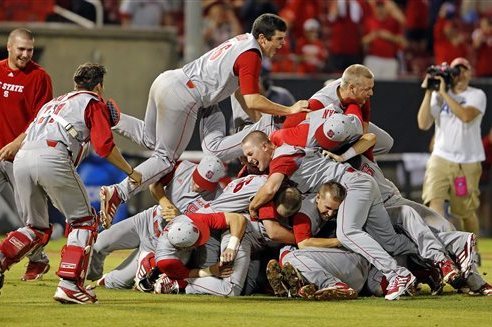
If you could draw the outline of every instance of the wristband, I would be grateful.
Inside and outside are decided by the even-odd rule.
[[[212,271],[211,273],[210,267],[206,267],[208,268],[203,268],[198,270],[198,276],[201,277],[208,277],[213,276]]]
[[[342,161],[344,161],[344,162],[356,156],[357,154],[357,153],[353,147],[350,147],[346,152],[341,155]]]
[[[238,248],[240,243],[240,239],[239,238],[235,236],[231,236],[227,246],[227,249],[234,250],[232,251],[237,251]]]

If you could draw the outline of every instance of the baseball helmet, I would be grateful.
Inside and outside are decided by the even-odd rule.
[[[168,240],[174,247],[179,248],[185,248],[193,246],[199,239],[200,233],[197,227],[190,221],[177,221],[169,223],[166,227],[168,234]]]
[[[314,137],[320,146],[328,150],[336,150],[347,141],[349,141],[362,134],[362,124],[356,116],[337,113],[335,113],[327,118],[325,122],[315,131]]]

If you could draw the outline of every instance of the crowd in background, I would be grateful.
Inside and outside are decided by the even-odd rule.
[[[492,77],[492,65],[487,65],[487,58],[492,57],[492,2],[475,0],[280,0],[191,0],[202,6],[204,21],[203,31],[206,50],[214,47],[233,36],[250,30],[254,18],[263,13],[277,13],[289,23],[289,37],[286,44],[271,63],[271,72],[280,73],[311,74],[320,73],[339,73],[352,63],[365,63],[380,78],[392,79],[403,76],[421,76],[429,65],[448,62],[457,57],[465,57],[471,59],[476,77]],[[183,44],[184,24],[184,0],[101,0],[104,10],[104,23],[132,28],[148,28],[164,26],[176,27],[179,41]],[[46,0],[40,1],[18,0],[5,0],[0,3],[0,21],[65,21],[53,11],[55,5],[68,9],[91,20],[95,20],[95,6],[84,0]]]

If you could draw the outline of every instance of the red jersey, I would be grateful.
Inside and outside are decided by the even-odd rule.
[[[39,110],[42,106],[53,98],[53,93],[51,79],[44,69],[40,66],[32,61],[22,70],[12,70],[8,65],[7,59],[0,61],[0,148],[5,146],[26,130],[29,124],[36,116]]]

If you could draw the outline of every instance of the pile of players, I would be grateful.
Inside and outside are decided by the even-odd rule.
[[[385,178],[373,155],[390,151],[393,139],[370,121],[370,98],[373,92],[374,76],[364,65],[353,65],[347,68],[340,79],[331,82],[311,97],[286,107],[271,101],[261,94],[258,80],[263,56],[271,57],[283,45],[287,26],[277,15],[265,14],[256,19],[252,33],[237,36],[180,69],[164,72],[152,83],[144,121],[120,113],[112,102],[106,103],[101,99],[104,67],[97,65],[81,65],[75,75],[76,91],[55,99],[43,107],[26,134],[26,138],[14,161],[15,182],[28,191],[19,199],[27,226],[9,234],[0,246],[0,283],[9,267],[45,244],[50,231],[44,212],[47,196],[66,214],[71,230],[57,273],[61,280],[54,297],[59,303],[97,303],[94,287],[133,288],[144,292],[202,294],[233,296],[254,292],[261,276],[261,258],[268,258],[266,277],[276,295],[323,300],[355,298],[364,292],[394,300],[405,294],[415,294],[420,283],[428,284],[433,294],[439,294],[446,282],[459,290],[482,295],[492,295],[492,287],[480,277],[474,260],[476,240],[474,234],[455,231],[445,219],[426,207],[402,197],[395,185]],[[74,168],[88,139],[96,140],[96,150],[129,175],[120,184],[101,187],[101,214],[92,213]],[[109,127],[153,152],[152,156],[134,169],[126,163],[112,143],[107,144],[98,129],[107,131]],[[119,205],[148,187],[159,204],[112,226],[112,221]],[[224,117],[217,104],[232,95],[253,122],[237,133],[226,136]],[[198,164],[178,160],[190,139],[198,118],[205,157]],[[217,186],[226,173],[223,162],[241,157],[245,165],[239,176],[222,189]],[[117,269],[103,274],[105,256],[118,249],[135,249]],[[65,185],[63,193],[49,180],[38,177],[39,170]],[[105,123],[101,125],[90,117],[98,111]],[[279,257],[270,258],[271,248],[280,248]],[[96,281],[96,286],[84,287],[85,278]],[[97,236],[97,220],[107,229]]]

